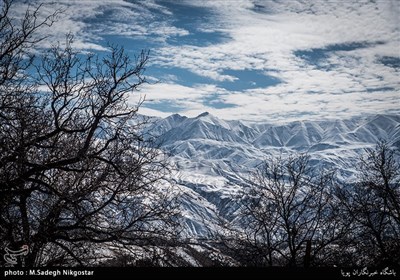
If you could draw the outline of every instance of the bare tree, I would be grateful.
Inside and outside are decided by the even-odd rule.
[[[27,97],[25,93],[31,91],[31,84],[26,83],[27,75],[24,71],[28,69],[32,64],[34,57],[31,51],[34,46],[46,38],[46,36],[38,36],[37,31],[44,28],[49,27],[53,24],[60,12],[59,10],[41,20],[39,14],[40,6],[36,8],[27,10],[24,16],[20,21],[10,15],[12,11],[12,0],[2,0],[0,15],[0,88],[2,96],[0,106],[2,118],[9,118],[13,116],[7,114],[12,107],[16,106]]]
[[[400,165],[396,157],[396,151],[389,146],[387,142],[379,142],[374,149],[368,150],[366,154],[360,159],[358,183],[346,185],[339,189],[339,196],[346,210],[347,215],[352,217],[353,221],[351,234],[346,245],[353,253],[353,265],[400,265]]]
[[[252,179],[253,185],[245,189],[240,199],[242,206],[234,237],[230,239],[231,243],[229,247],[234,249],[235,254],[242,259],[238,260],[244,265],[269,266],[283,265],[298,266],[320,265],[329,261],[328,249],[344,234],[346,227],[337,216],[336,201],[333,194],[334,178],[334,171],[325,171],[313,172],[307,155],[298,155],[285,158],[268,158],[261,167],[254,172]]]
[[[9,16],[10,2],[4,0],[0,23],[1,42],[0,51],[0,196],[2,200],[0,218],[0,239],[3,247],[9,246],[15,248],[25,244],[29,246],[29,253],[24,262],[26,266],[79,264],[80,265],[95,264],[106,250],[106,246],[133,246],[142,247],[171,242],[170,238],[175,235],[176,211],[174,195],[165,179],[168,169],[162,153],[140,135],[142,121],[137,118],[138,106],[128,105],[129,95],[137,90],[145,81],[143,74],[149,53],[143,52],[132,60],[121,47],[111,46],[108,54],[102,58],[91,55],[85,56],[74,51],[72,47],[73,36],[68,35],[64,47],[57,45],[35,60],[29,51],[41,39],[32,39],[36,30],[52,23],[54,15],[41,22],[36,21],[39,9],[28,11],[19,28]]]

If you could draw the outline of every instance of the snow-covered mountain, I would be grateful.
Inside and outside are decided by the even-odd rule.
[[[389,144],[396,148],[400,149],[400,115],[381,115],[360,117],[344,120],[301,121],[277,125],[265,123],[246,123],[239,121],[224,121],[206,112],[194,118],[189,118],[175,114],[163,119],[157,119],[149,129],[150,133],[158,137],[159,145],[171,155],[171,160],[176,164],[176,171],[173,175],[173,179],[182,189],[181,199],[184,210],[184,217],[189,235],[206,236],[210,230],[215,230],[218,219],[231,218],[236,208],[231,202],[231,198],[242,188],[248,185],[249,173],[269,155],[285,155],[295,153],[307,153],[311,158],[311,163],[317,167],[335,167],[340,180],[350,181],[355,180],[355,163],[366,148],[373,147],[380,140],[387,140]]]

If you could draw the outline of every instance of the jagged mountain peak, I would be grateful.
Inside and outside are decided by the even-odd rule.
[[[211,114],[208,112],[204,112],[200,114],[195,118],[200,118],[203,117],[208,116]]]

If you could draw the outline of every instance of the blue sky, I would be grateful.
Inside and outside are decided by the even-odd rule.
[[[58,7],[65,10],[56,25],[46,32],[52,35],[52,42],[63,39],[65,32],[72,32],[75,36],[75,47],[83,51],[98,52],[106,51],[107,42],[121,44],[132,56],[144,48],[151,50],[151,57],[145,76],[153,83],[145,85],[131,99],[132,104],[145,97],[140,113],[164,117],[176,113],[192,117],[207,111],[223,119],[278,122],[305,119],[348,118],[357,115],[383,113],[400,113],[400,1],[394,0],[361,1],[245,0],[185,0],[177,1],[92,0],[80,1],[36,1],[45,3],[42,13],[47,14]]]

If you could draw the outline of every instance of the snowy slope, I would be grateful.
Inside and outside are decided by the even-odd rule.
[[[391,145],[400,149],[400,115],[382,115],[359,117],[346,120],[316,121],[312,122],[301,121],[280,125],[253,123],[245,123],[238,121],[224,121],[208,113],[204,113],[194,118],[187,118],[177,114],[156,121],[149,129],[152,135],[158,136],[159,143],[163,149],[172,155],[171,160],[176,166],[177,172],[173,173],[173,178],[177,185],[181,186],[183,194],[181,198],[186,226],[186,234],[196,236],[206,236],[210,231],[215,230],[219,219],[230,219],[237,207],[231,201],[236,192],[248,184],[249,173],[269,155],[290,154],[295,152],[308,153],[311,157],[311,163],[317,167],[336,167],[339,179],[349,181],[354,180],[355,164],[364,149],[372,147],[381,139],[387,140]]]

